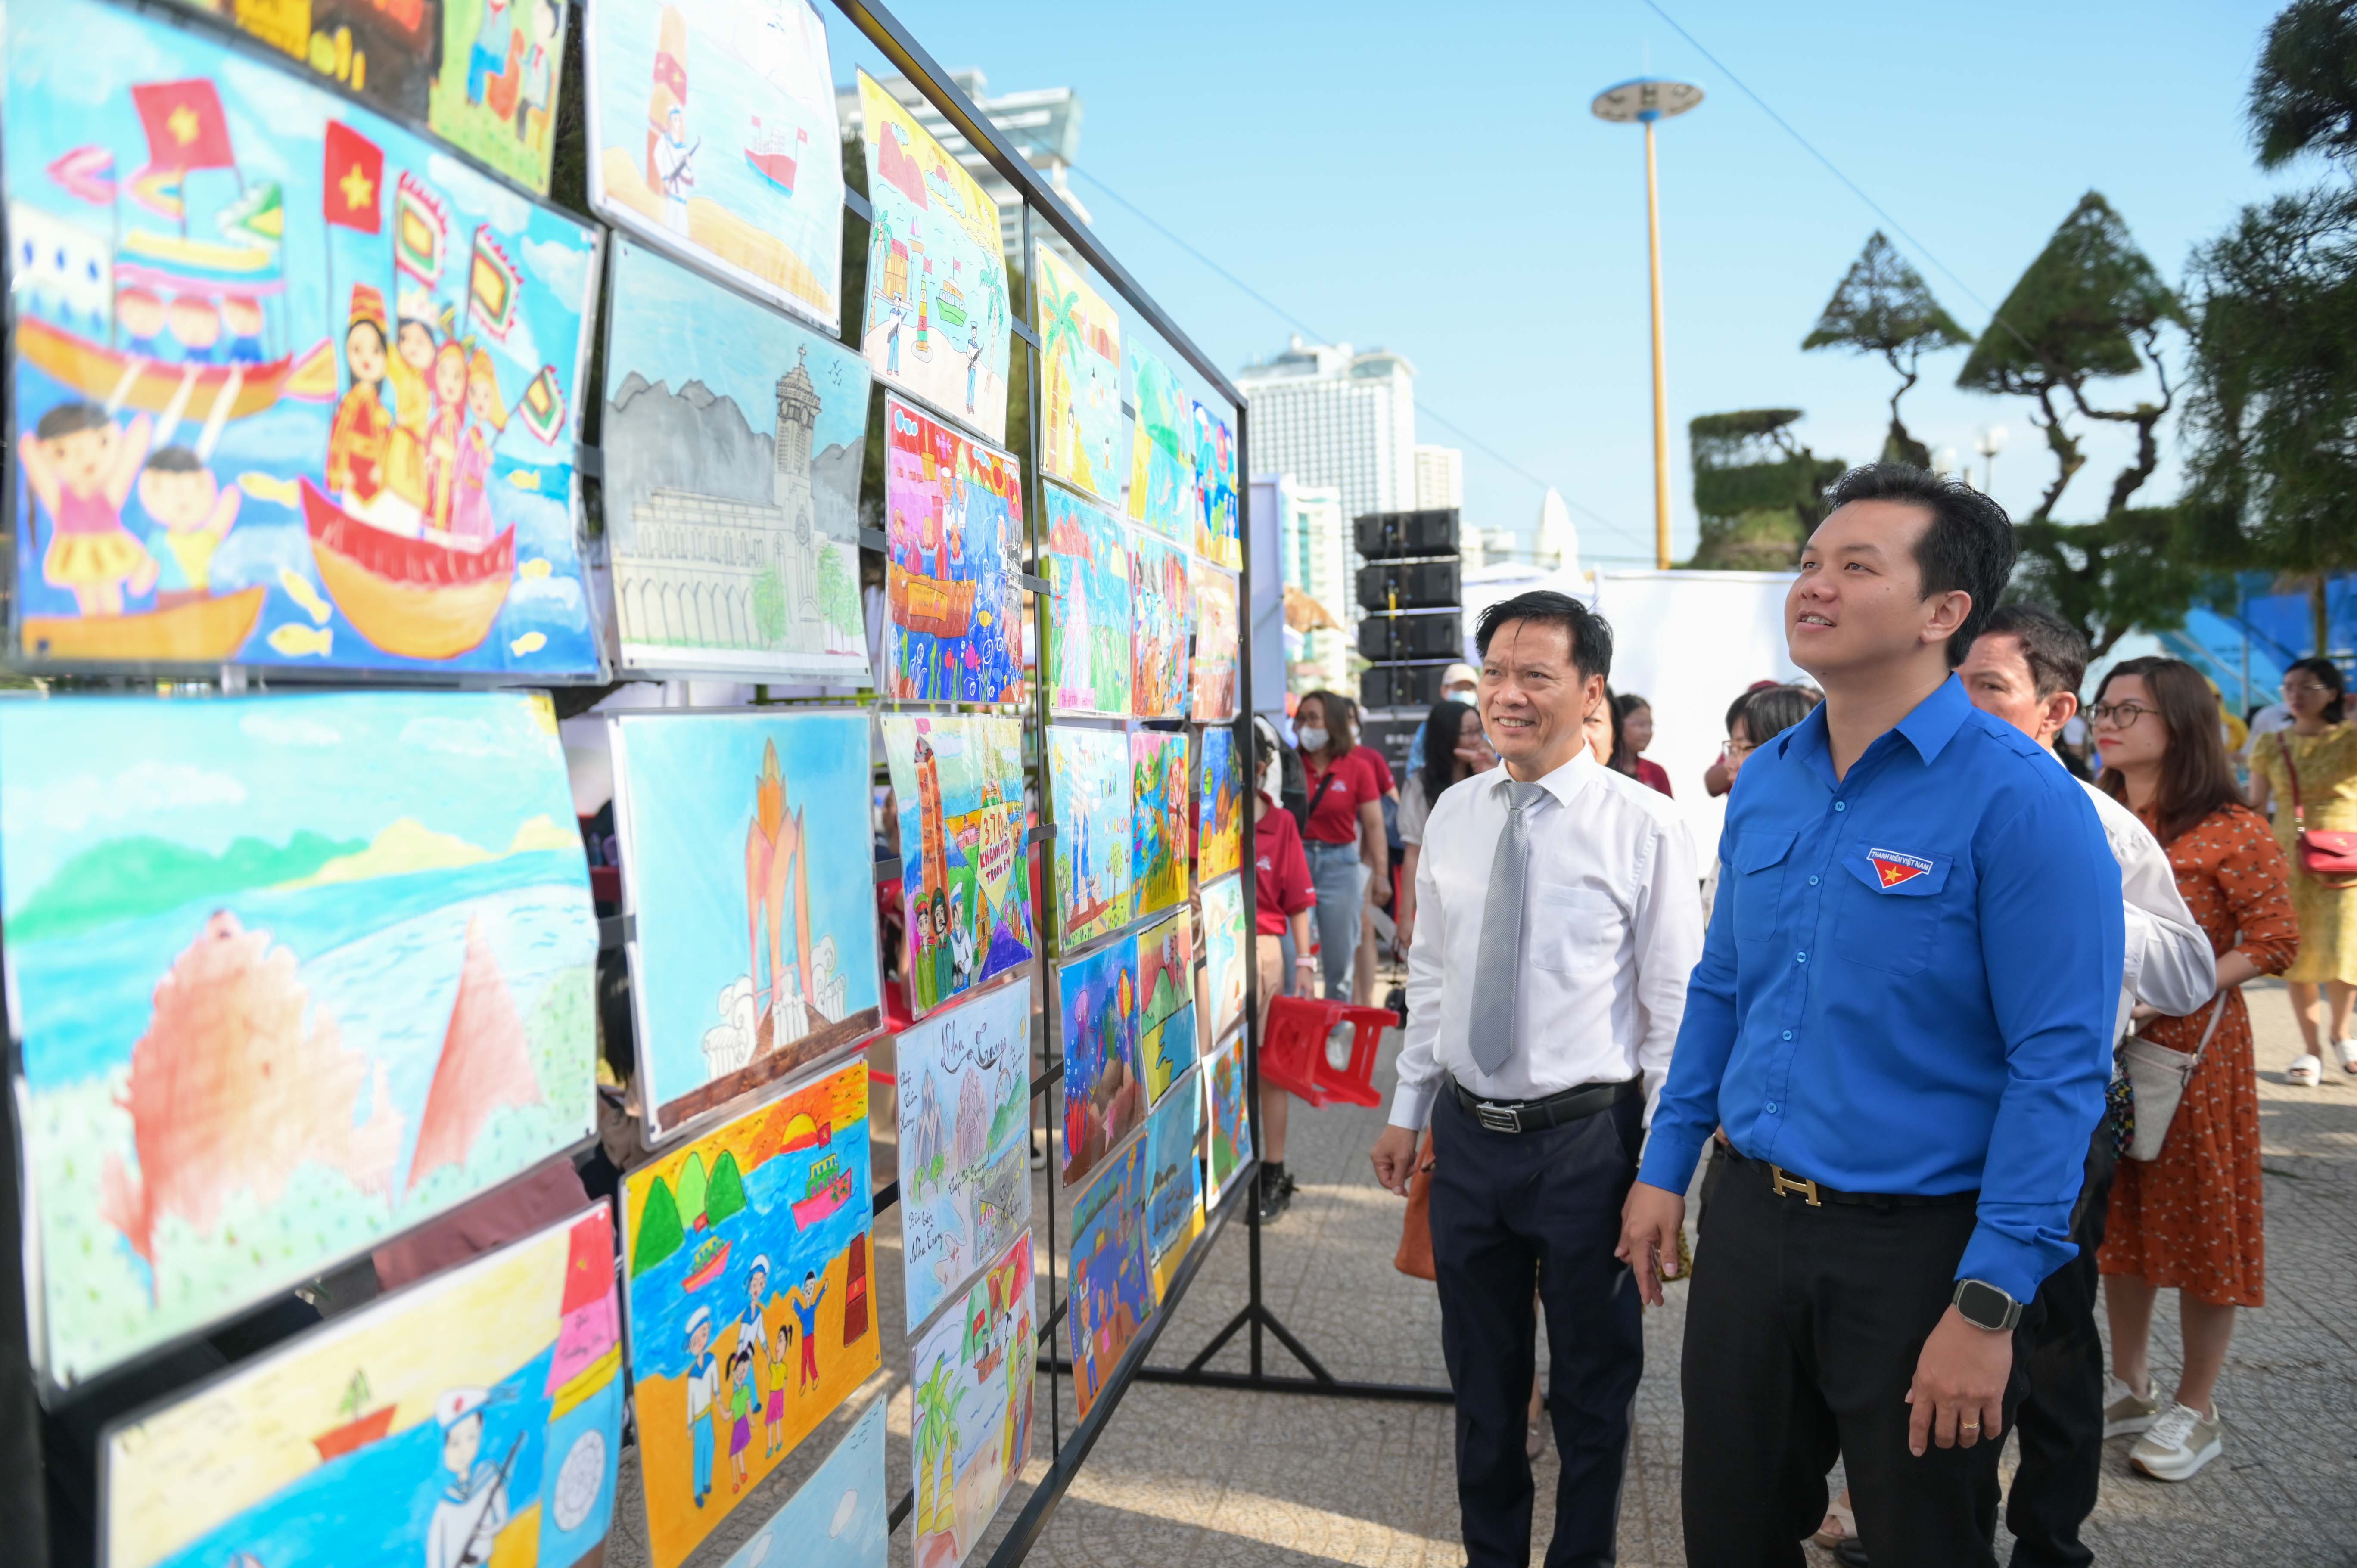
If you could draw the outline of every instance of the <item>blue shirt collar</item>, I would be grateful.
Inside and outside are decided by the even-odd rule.
[[[1959,678],[1953,673],[1893,727],[1895,732],[1910,743],[1927,766],[1935,760],[1974,709]],[[1803,754],[1829,754],[1824,703],[1820,703],[1805,718],[1773,739],[1781,756],[1789,755],[1794,745],[1803,747]]]

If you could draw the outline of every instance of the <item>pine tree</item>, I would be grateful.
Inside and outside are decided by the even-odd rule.
[[[1906,430],[1900,414],[1900,401],[1920,378],[1919,361],[1922,354],[1971,344],[1974,337],[1953,320],[1938,303],[1920,274],[1878,229],[1872,233],[1802,345],[1803,351],[1839,347],[1856,353],[1880,353],[1901,381],[1890,399],[1890,422],[1881,457],[1928,467],[1929,451]]]

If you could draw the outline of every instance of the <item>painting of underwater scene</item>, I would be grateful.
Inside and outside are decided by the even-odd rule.
[[[1192,1065],[1199,1055],[1193,987],[1193,947],[1190,915],[1183,909],[1174,917],[1141,930],[1135,939],[1140,1004],[1139,1056],[1149,1102],[1157,1103],[1168,1093],[1175,1079]]]
[[[1028,875],[1021,721],[1009,715],[885,714],[880,728],[897,804],[911,1008],[919,1016],[1031,959],[1035,943]]]
[[[1192,857],[1189,831],[1190,800],[1188,737],[1184,732],[1139,729],[1129,736],[1132,767],[1134,917],[1139,918],[1185,903],[1188,891],[1188,869]]]
[[[1128,454],[1122,448],[1122,332],[1119,312],[1084,279],[1073,265],[1043,242],[1034,248],[1035,320],[1041,330],[1046,437],[1039,458],[1043,472],[1111,504],[1119,502]]]
[[[592,209],[620,226],[687,250],[705,266],[820,324],[831,338],[839,330],[843,181],[835,98],[824,27],[807,0],[590,0],[585,14],[588,193]]]
[[[873,1290],[867,1065],[856,1059],[626,1174],[621,1186],[630,1360],[650,1550],[655,1568],[676,1568],[795,1446],[881,1365]]]
[[[869,1404],[839,1444],[779,1512],[723,1564],[721,1568],[888,1568],[889,1536],[886,1449],[888,1401],[879,1397]]]
[[[1028,1162],[1031,1094],[1029,1049],[1032,988],[1028,976],[902,1030],[896,1036],[899,1150],[907,1325],[912,1331],[974,1273],[1030,1224],[1031,1193]]]
[[[1006,1497],[1021,1476],[1028,1456],[1037,1356],[1034,1312],[1034,1264],[1029,1231],[1024,1230],[911,1348],[912,1423],[911,1455],[915,1484],[913,1561],[917,1568],[963,1568]]]
[[[428,120],[435,134],[535,192],[547,192],[563,79],[567,5],[562,0],[441,0],[444,20],[441,71],[429,89]]]
[[[1009,455],[982,445],[895,397],[884,402],[886,432],[887,609],[877,689],[890,699],[997,703],[1021,700],[1026,668],[1025,601],[1020,584],[1024,526],[1020,464]]]
[[[574,411],[598,259],[597,236],[301,71],[267,67],[203,31],[92,0],[53,0],[11,10],[1,106],[13,311],[15,632],[21,658],[46,666],[247,665],[482,676],[584,677],[599,668],[579,553]]]
[[[1042,556],[1042,573],[1050,588],[1051,606],[1047,620],[1048,676],[1053,713],[1121,718],[1129,713],[1131,681],[1131,605],[1126,531],[1110,513],[1051,486],[1044,490],[1049,538]]]
[[[38,1250],[46,1338],[35,1349],[50,1380],[63,1387],[270,1296],[522,1172],[593,1131],[595,915],[553,707],[542,695],[385,693],[209,700],[82,697],[0,704],[0,875],[32,1208],[27,1243]]]
[[[1241,865],[1244,815],[1243,768],[1234,729],[1225,725],[1210,725],[1201,730],[1199,798],[1197,815],[1197,881],[1206,883],[1236,872]]]
[[[1148,1116],[1143,1170],[1148,1259],[1152,1266],[1157,1303],[1165,1299],[1174,1276],[1205,1222],[1201,1169],[1199,1160],[1204,1097],[1191,1070]]]
[[[620,715],[612,744],[624,885],[636,922],[629,948],[634,987],[640,1096],[649,1140],[669,1137],[684,1123],[867,1036],[880,1025],[880,987],[869,832],[869,721],[864,711]]]
[[[1057,829],[1053,841],[1054,895],[1061,940],[1067,945],[1118,929],[1131,919],[1134,879],[1132,836],[1133,804],[1128,741],[1123,731],[1052,725],[1048,733],[1049,782]]]
[[[1146,1243],[1144,1160],[1146,1140],[1140,1138],[1125,1147],[1074,1201],[1067,1312],[1075,1394],[1082,1419],[1155,1308]]]
[[[1138,1125],[1147,1106],[1139,1066],[1138,979],[1135,950],[1128,940],[1118,940],[1060,965],[1057,974],[1062,1026],[1063,1185],[1079,1182]]]
[[[113,1424],[102,1438],[104,1568],[275,1568],[332,1560],[339,1568],[452,1568],[469,1563],[505,1568],[576,1568],[600,1561],[613,1514],[624,1399],[610,1205],[601,1200],[587,1211],[317,1326],[155,1411]]]

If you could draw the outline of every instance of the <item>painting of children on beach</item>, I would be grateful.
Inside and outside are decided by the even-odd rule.
[[[21,1047],[31,1244],[39,1250],[43,1335],[34,1349],[51,1382],[63,1387],[278,1293],[522,1172],[593,1131],[595,917],[554,712],[542,695],[384,693],[192,702],[127,697],[57,698],[0,704],[0,870],[14,1022]]]
[[[1198,809],[1197,877],[1203,884],[1236,872],[1241,865],[1243,822],[1243,768],[1232,728],[1213,725],[1200,731]]]
[[[869,1404],[837,1445],[785,1505],[723,1564],[721,1568],[888,1568],[889,1536],[886,1444],[888,1401],[878,1397]]]
[[[317,1326],[161,1407],[112,1424],[102,1437],[104,1568],[266,1568],[333,1561],[340,1568],[576,1567],[600,1560],[613,1513],[624,1402],[610,1205],[601,1201],[584,1212]]]
[[[1190,917],[1184,911],[1140,932],[1135,939],[1140,995],[1139,1055],[1149,1103],[1158,1104],[1169,1091],[1176,1079],[1196,1061],[1198,1047],[1193,987],[1193,947]]]
[[[1194,642],[1189,716],[1198,723],[1219,724],[1234,720],[1236,714],[1239,645],[1237,578],[1231,574],[1197,564],[1191,573],[1194,594]]]
[[[1162,1301],[1194,1238],[1201,1233],[1204,1224],[1201,1168],[1199,1161],[1204,1096],[1191,1070],[1157,1107],[1148,1118],[1143,1170],[1147,1254],[1153,1269],[1156,1301]]]
[[[856,1059],[628,1173],[620,1188],[630,1354],[650,1549],[655,1568],[676,1568],[772,1469],[881,1364],[872,1285],[867,1065]]]
[[[429,92],[428,119],[434,133],[535,192],[547,192],[564,70],[566,5],[564,0],[441,0],[444,20],[441,71]]]
[[[1207,1206],[1215,1206],[1235,1176],[1254,1156],[1253,1135],[1246,1090],[1243,1042],[1240,1038],[1209,1058],[1203,1070],[1203,1087],[1209,1138],[1206,1145]]]
[[[482,176],[420,135],[297,72],[259,69],[210,34],[91,0],[59,0],[10,15],[3,126],[14,324],[16,632],[21,658],[48,667],[256,666],[551,677],[587,677],[598,670],[578,544],[573,413],[598,252],[594,232]]]
[[[1184,732],[1139,729],[1129,736],[1132,765],[1134,918],[1141,918],[1184,903],[1188,896],[1188,869],[1193,855],[1189,841],[1190,788],[1188,737]]]
[[[1042,242],[1034,248],[1034,318],[1042,333],[1043,395],[1046,434],[1039,459],[1044,472],[1110,504],[1118,502],[1126,467],[1126,452],[1122,449],[1122,327],[1118,311],[1084,279],[1073,264]]]
[[[1133,598],[1131,709],[1141,718],[1177,718],[1185,716],[1189,694],[1189,641],[1193,607],[1186,551],[1135,531],[1130,539],[1130,585]]]
[[[1037,1349],[1034,1311],[1034,1265],[1028,1230],[1003,1251],[911,1348],[911,1455],[915,1484],[913,1560],[916,1568],[962,1568],[1022,1472],[1029,1454]]]
[[[1049,536],[1041,571],[1050,586],[1051,607],[1047,621],[1048,675],[1054,713],[1112,717],[1126,716],[1130,709],[1132,613],[1126,530],[1109,513],[1053,486],[1044,491]]]
[[[1134,946],[1124,940],[1062,964],[1057,972],[1062,1025],[1063,1185],[1070,1186],[1085,1177],[1141,1121],[1147,1106],[1139,1061],[1137,969]]]
[[[1118,1366],[1124,1352],[1155,1310],[1146,1241],[1144,1165],[1146,1139],[1133,1141],[1076,1199],[1073,1206],[1067,1313],[1075,1394],[1082,1419]]]
[[[897,803],[910,1004],[919,1016],[1030,959],[1035,942],[1025,849],[1026,824],[1021,721],[1007,715],[885,714],[879,725]]]
[[[649,1140],[663,1139],[691,1121],[865,1038],[880,1025],[880,984],[868,821],[869,720],[864,712],[760,713],[623,715],[614,721],[612,751],[624,886],[636,923],[629,943],[637,1017],[638,1083]]]
[[[1054,725],[1049,727],[1048,764],[1057,831],[1053,842],[1054,892],[1061,937],[1067,945],[1117,929],[1131,919],[1134,883],[1132,783],[1127,739],[1122,731]]]
[[[1028,976],[905,1029],[894,1036],[907,1326],[913,1331],[978,1268],[1029,1224],[1032,1210],[1028,1144],[1031,1108],[1030,1037],[1032,987]]]
[[[1019,701],[1025,678],[1027,611],[1019,581],[1025,536],[1019,466],[1013,456],[984,446],[896,398],[886,398],[887,607],[879,689],[889,699],[992,703]]]

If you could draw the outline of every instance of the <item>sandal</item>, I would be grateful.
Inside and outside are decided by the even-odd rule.
[[[2287,1069],[2286,1081],[2289,1086],[2315,1088],[2319,1086],[2322,1075],[2322,1062],[2317,1055],[2311,1053],[2299,1056]]]
[[[1856,1517],[1851,1507],[1837,1498],[1830,1505],[1824,1520],[1811,1540],[1817,1546],[1830,1550],[1846,1541],[1857,1539]]]
[[[2337,1042],[2337,1048],[2344,1072],[2352,1075],[2357,1075],[2357,1038],[2348,1038]]]

